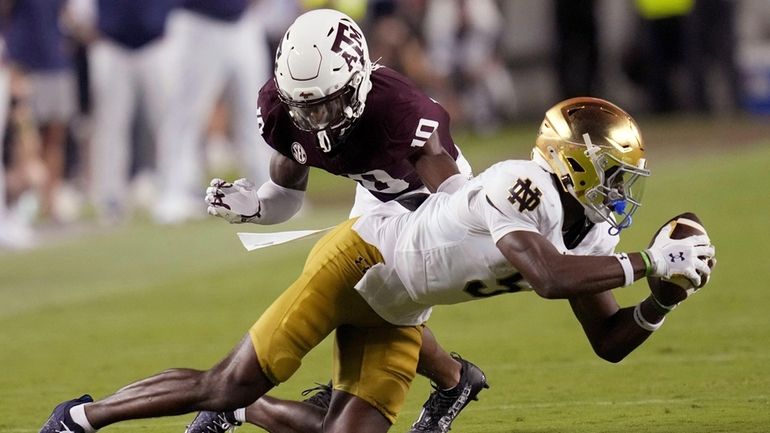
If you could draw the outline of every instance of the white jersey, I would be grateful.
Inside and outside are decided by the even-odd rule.
[[[427,321],[433,305],[458,303],[503,293],[532,289],[496,246],[496,242],[511,231],[528,231],[538,233],[546,238],[562,253],[582,255],[610,255],[618,242],[617,236],[608,235],[609,224],[605,222],[594,226],[574,248],[568,249],[562,236],[563,210],[558,193],[550,174],[532,160],[510,160],[493,165],[452,194],[440,193],[432,194],[416,211],[405,213],[397,202],[385,203],[359,219],[353,227],[364,240],[379,248],[385,261],[371,268],[355,288],[381,317],[396,325],[414,325]]]

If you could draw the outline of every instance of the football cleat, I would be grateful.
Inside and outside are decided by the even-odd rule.
[[[241,425],[242,423],[236,420],[233,412],[200,411],[189,426],[188,425],[184,433],[223,433],[234,430],[236,427]]]
[[[329,407],[332,393],[332,383],[331,381],[326,384],[317,384],[318,386],[302,391],[302,396],[306,396],[314,391],[318,391],[308,398],[307,398],[302,401],[308,403],[327,411]]]
[[[489,388],[485,374],[480,368],[452,352],[452,357],[461,363],[461,375],[458,385],[449,390],[440,390],[433,384],[434,390],[426,401],[418,418],[413,425],[409,433],[447,433],[451,428],[451,424],[470,401],[478,400],[477,395],[482,389]]]
[[[86,394],[77,399],[69,400],[61,403],[55,407],[47,421],[40,430],[40,433],[84,433],[83,427],[73,421],[70,415],[70,409],[81,404],[93,402],[92,396]]]

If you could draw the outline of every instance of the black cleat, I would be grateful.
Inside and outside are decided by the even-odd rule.
[[[317,392],[308,398],[302,401],[305,402],[327,411],[329,407],[332,393],[332,383],[331,381],[326,384],[317,384],[318,386],[303,391],[301,396],[305,396],[317,390]]]
[[[413,425],[409,433],[445,433],[449,431],[454,420],[470,401],[477,400],[477,395],[482,389],[489,388],[485,374],[474,364],[462,358],[457,353],[452,353],[452,357],[462,364],[461,375],[458,385],[449,390],[441,390],[433,386],[434,390],[426,401],[418,418]]]
[[[242,423],[236,420],[233,412],[200,411],[185,431],[185,433],[224,433],[230,430],[233,430]]]
[[[82,404],[93,402],[92,396],[86,394],[77,399],[69,400],[61,403],[55,407],[47,421],[40,430],[40,433],[84,433],[84,429],[73,421],[69,412],[72,407]]]

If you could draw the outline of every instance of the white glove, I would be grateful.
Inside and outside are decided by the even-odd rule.
[[[670,279],[675,276],[683,276],[690,280],[694,287],[701,287],[701,277],[708,278],[712,269],[708,265],[709,260],[714,259],[715,249],[707,235],[701,235],[691,236],[684,239],[672,239],[670,235],[673,226],[669,224],[662,228],[654,240],[652,245],[647,251],[652,267],[651,276]]]
[[[237,180],[232,183],[227,182],[221,179],[216,178],[211,180],[210,185],[206,191],[205,200],[208,204],[207,212],[213,216],[219,216],[231,223],[235,223],[254,222],[259,218],[261,209],[259,197],[254,187],[254,184],[243,178]]]

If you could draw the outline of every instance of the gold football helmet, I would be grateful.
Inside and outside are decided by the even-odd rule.
[[[626,112],[610,102],[598,98],[580,97],[562,101],[548,110],[541,125],[533,152],[533,158],[558,177],[562,187],[579,201],[586,210],[586,216],[595,224],[606,220],[612,227],[609,231],[614,234],[631,225],[633,214],[641,204],[644,180],[651,173],[647,169],[643,141],[637,124]]]

